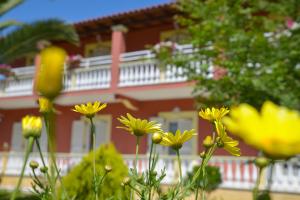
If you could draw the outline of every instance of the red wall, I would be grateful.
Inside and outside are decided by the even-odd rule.
[[[173,25],[171,24],[162,24],[164,25],[155,26],[139,30],[134,31],[130,31],[130,29],[126,35],[126,52],[128,52],[142,50],[146,49],[146,45],[154,45],[160,41],[160,33],[167,30],[171,30],[174,29]]]
[[[146,45],[153,45],[159,42],[160,40],[160,33],[163,31],[170,30],[174,29],[173,24],[160,24],[162,25],[151,26],[143,29],[135,30],[130,30],[130,28],[126,34],[126,52],[128,52],[142,50],[146,49]],[[84,53],[85,46],[86,44],[93,43],[97,42],[97,36],[92,36],[88,37],[81,37],[80,40],[80,44],[81,45],[77,46],[63,42],[55,42],[54,44],[62,47],[67,50],[68,54],[71,55],[80,54],[84,56],[85,51]],[[14,66],[21,67],[21,66],[25,66],[25,59],[19,59],[11,64]],[[101,35],[100,37],[102,41],[110,41],[111,39],[111,35]]]
[[[118,116],[124,115],[128,112],[136,117],[143,118],[149,118],[155,116],[157,116],[158,112],[171,112],[175,107],[180,108],[181,111],[194,111],[194,101],[191,99],[184,99],[182,100],[169,100],[151,101],[141,102],[139,111],[133,112],[127,109],[120,103],[110,103],[107,108],[100,112],[99,114],[111,114],[113,119],[112,124],[112,129],[111,140],[116,146],[119,151],[125,154],[134,154],[135,150],[135,137],[121,129],[115,128],[120,125],[117,119]],[[71,134],[72,122],[80,118],[80,114],[71,111],[71,107],[67,107],[57,106],[57,110],[61,113],[56,116],[56,122],[57,124],[56,129],[57,147],[59,152],[69,152],[71,141]],[[3,118],[0,124],[1,135],[0,136],[0,143],[1,149],[4,142],[10,143],[13,123],[21,120],[22,117],[28,114],[38,115],[38,109],[21,109],[19,110],[12,110],[0,111],[1,114],[3,114]],[[200,152],[203,150],[202,145],[202,141],[206,135],[211,134],[211,125],[206,121],[199,119],[199,128],[198,145],[199,143],[198,151]],[[256,155],[257,153],[255,150],[247,146],[241,142],[240,147],[244,156]],[[147,149],[147,138],[143,137],[141,144],[141,153],[145,153]],[[223,155],[229,155],[223,150],[218,150],[216,154]]]

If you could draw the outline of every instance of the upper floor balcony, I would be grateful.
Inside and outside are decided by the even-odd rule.
[[[108,89],[112,87],[112,82],[117,82],[117,88],[136,86],[156,85],[170,83],[179,83],[186,82],[187,78],[184,74],[184,69],[175,66],[169,65],[163,69],[158,66],[158,62],[155,58],[155,55],[149,50],[144,50],[140,51],[123,53],[119,55],[118,64],[117,77],[114,77],[112,73],[112,55],[87,58],[83,58],[78,68],[71,70],[65,70],[64,77],[64,93],[76,91],[102,89]],[[24,67],[16,68],[12,70],[16,75],[17,78],[8,78],[0,82],[0,97],[7,97],[26,96],[33,95],[33,85],[35,69],[35,66],[28,66]],[[180,47],[184,53],[189,54],[193,50],[191,45],[184,45]]]

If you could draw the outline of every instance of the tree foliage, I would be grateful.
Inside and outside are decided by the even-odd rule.
[[[177,5],[182,14],[176,19],[182,26],[187,28],[191,37],[187,42],[192,43],[197,50],[197,52],[192,59],[197,61],[205,59],[209,63],[200,65],[201,73],[195,74],[195,69],[185,62],[184,66],[188,69],[188,74],[189,78],[196,81],[195,91],[198,96],[199,105],[225,105],[229,106],[243,102],[251,104],[259,108],[265,100],[270,100],[281,105],[300,110],[300,28],[299,24],[300,20],[300,0],[248,0],[180,0]],[[223,75],[217,77],[213,74],[219,70],[223,71]]]

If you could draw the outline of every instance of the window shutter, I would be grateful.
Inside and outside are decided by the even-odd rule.
[[[77,121],[73,121],[72,127],[72,131],[71,148],[71,152],[74,153],[82,153],[83,151],[83,144],[84,140],[83,136],[84,128],[84,122],[80,120],[75,120]]]
[[[42,152],[48,152],[48,142],[47,142],[48,140],[46,128],[47,127],[43,126],[42,131],[42,132],[41,136],[39,140]]]
[[[90,122],[88,121],[82,121],[83,130],[81,131],[82,145],[82,152],[86,153],[90,151],[90,149],[92,149],[91,137],[90,128]]]
[[[95,120],[95,124],[96,138],[96,147],[98,147],[103,144],[108,143],[110,139],[109,136],[108,127],[109,129],[108,124],[108,122],[104,120]]]
[[[193,128],[192,120],[190,119],[181,119],[179,120],[178,121],[178,128],[182,133],[185,130],[189,130]],[[193,144],[193,140],[196,138],[192,138],[192,139],[188,141],[185,143],[184,144],[180,151],[180,153],[184,155],[188,155],[193,153],[193,149],[194,145]]]
[[[24,139],[22,135],[22,131],[21,122],[15,122],[13,125],[12,132],[11,147],[11,151],[19,152],[23,152],[24,150]]]

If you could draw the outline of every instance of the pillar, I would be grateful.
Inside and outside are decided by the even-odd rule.
[[[116,26],[112,26],[112,42],[111,53],[112,57],[111,72],[111,87],[112,89],[116,89],[118,87],[119,79],[119,71],[120,59],[120,55],[126,51],[126,48],[125,35],[127,31],[127,28],[123,25],[114,25]]]

